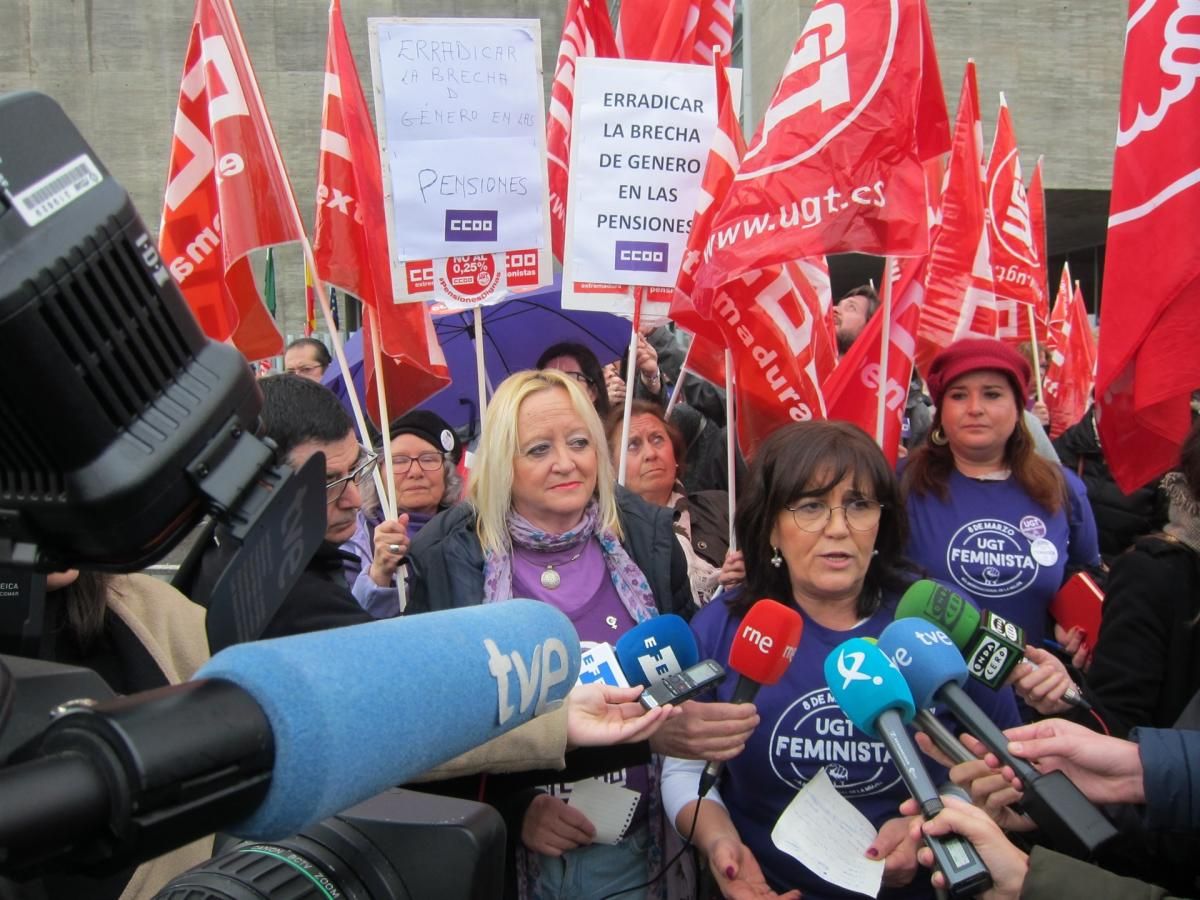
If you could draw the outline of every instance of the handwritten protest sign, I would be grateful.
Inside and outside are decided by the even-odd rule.
[[[532,287],[550,282],[551,268],[539,23],[531,20],[498,20],[370,18],[369,26],[394,295],[398,301],[438,300],[457,305],[472,305],[500,300],[510,287]]]
[[[577,66],[564,270],[563,307],[621,312],[632,312],[632,286],[649,287],[650,313],[669,302],[696,208],[702,176],[716,126],[715,81],[711,67],[627,60],[580,58]]]

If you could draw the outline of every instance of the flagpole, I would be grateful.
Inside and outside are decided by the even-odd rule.
[[[636,285],[633,290],[633,299],[634,303],[631,336],[627,358],[626,375],[626,386],[621,437],[619,445],[621,449],[617,480],[619,484],[624,485],[626,481],[627,465],[627,452],[632,410],[633,395],[636,388],[636,380],[639,376],[636,366],[636,357],[639,333],[642,300],[645,288]]]
[[[386,481],[387,493],[381,499],[386,518],[394,520],[397,516],[397,498],[391,446],[390,421],[384,384],[381,338],[376,311],[368,307],[367,325],[370,329],[378,404],[382,437],[381,442],[384,461],[384,477]]]
[[[876,424],[876,442],[884,450],[886,399],[889,377],[889,359],[893,278],[891,257],[884,257],[882,311],[883,317],[881,331],[880,372],[879,377]]]
[[[728,514],[729,520],[729,551],[737,550],[734,522],[736,507],[736,468],[735,463],[736,445],[734,376],[732,351],[726,346],[725,355],[726,424],[727,475]]]
[[[1033,304],[1026,305],[1028,315],[1032,353],[1032,361],[1034,383],[1036,391],[1036,398],[1038,403],[1043,403],[1042,380],[1038,344],[1038,340],[1036,332],[1036,321]]]
[[[473,317],[477,374],[477,386],[479,405],[480,425],[482,430],[482,423],[487,407],[487,381],[484,354],[484,329],[480,304],[473,307]]]
[[[685,364],[680,370],[664,413],[664,418],[669,419],[672,412],[681,397],[681,389],[689,373]]]

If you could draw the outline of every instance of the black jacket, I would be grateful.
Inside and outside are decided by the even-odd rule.
[[[720,490],[707,490],[689,494],[686,499],[691,531],[691,543],[697,555],[718,567],[722,565],[728,549],[729,529],[728,493]]]
[[[1109,574],[1100,630],[1087,680],[1091,693],[1103,709],[1114,734],[1122,737],[1134,726],[1169,728],[1200,687],[1200,582],[1200,556],[1179,541],[1152,537],[1139,540],[1133,549],[1116,559]]]
[[[1124,494],[1114,481],[1102,451],[1095,427],[1095,409],[1092,405],[1080,421],[1063,432],[1053,443],[1063,466],[1077,473],[1084,482],[1096,522],[1100,549],[1103,560],[1108,563],[1131,546],[1139,537],[1159,531],[1166,522],[1166,506],[1158,495],[1156,482],[1146,485],[1129,494]]]
[[[483,552],[475,529],[476,519],[474,508],[469,503],[462,503],[436,516],[419,533],[411,545],[409,559],[413,569],[412,586],[405,614],[478,605],[483,599]],[[672,526],[673,510],[654,506],[622,487],[616,486],[619,519],[624,533],[623,546],[646,577],[660,612],[690,616],[691,601],[685,556],[674,535]]]

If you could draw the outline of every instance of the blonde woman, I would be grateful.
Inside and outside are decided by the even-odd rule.
[[[517,372],[501,384],[488,408],[465,502],[431,521],[412,544],[413,590],[406,614],[528,597],[552,604],[570,616],[584,643],[615,643],[626,630],[659,613],[688,614],[691,604],[686,561],[673,532],[671,510],[650,505],[616,485],[600,422],[590,399],[572,378],[556,370]],[[523,897],[588,897],[636,887],[661,870],[667,829],[658,792],[659,767],[649,752],[696,758],[730,758],[738,753],[759,719],[754,710],[727,704],[688,703],[628,760],[619,760],[611,748],[602,748],[597,765],[582,751],[568,755],[567,771],[543,773],[535,789],[514,790],[501,779],[488,778],[486,797],[505,813],[510,834],[520,837],[517,867]],[[633,820],[620,841],[613,845],[594,842],[595,828],[582,812],[564,802],[580,777],[601,776],[639,794]],[[661,880],[652,894],[632,892],[628,896],[665,896]],[[686,879],[684,872],[674,871],[674,884]]]

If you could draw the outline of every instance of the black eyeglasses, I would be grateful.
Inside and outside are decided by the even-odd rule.
[[[412,464],[416,462],[421,470],[429,472],[438,471],[443,465],[443,455],[436,453],[423,453],[417,456],[404,456],[400,455],[392,457],[392,468],[397,473],[407,473],[411,468]]]
[[[574,379],[581,384],[588,386],[592,386],[594,381],[581,371],[563,371],[564,374]]]
[[[319,364],[314,363],[289,367],[285,369],[285,373],[305,376],[314,371],[319,371],[323,372],[325,367]]]
[[[879,523],[883,505],[877,501],[868,499],[859,499],[850,501],[841,506],[831,506],[823,501],[806,498],[795,506],[788,507],[798,528],[807,532],[821,531],[830,522],[834,510],[842,509],[848,526],[855,531],[868,531]]]
[[[347,475],[326,484],[327,504],[336,503],[343,495],[348,484],[352,481],[357,485],[362,483],[365,478],[370,474],[378,459],[378,455],[361,448],[353,470]]]

